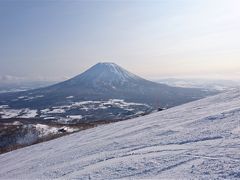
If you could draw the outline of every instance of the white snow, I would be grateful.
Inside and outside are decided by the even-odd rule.
[[[0,110],[1,118],[5,118],[7,119],[16,117],[21,118],[33,118],[37,116],[38,115],[37,110],[32,110],[27,108],[25,109],[9,109],[8,107],[4,107],[7,109],[2,109]]]
[[[43,109],[42,108],[41,113],[47,113],[51,110],[47,108],[48,109]]]
[[[106,110],[109,108],[115,107],[130,111],[133,111],[136,107],[137,106],[139,107],[150,108],[150,106],[146,104],[136,103],[130,102],[126,102],[122,99],[108,99],[110,100],[94,101],[88,101],[72,102],[67,105],[60,106],[56,106],[51,109],[47,108],[48,109],[43,109],[42,108],[40,117],[46,117],[50,115],[54,117],[56,113],[57,115],[56,115],[55,119],[59,119],[58,115],[60,114],[66,113],[68,111],[72,109],[77,109],[85,111],[90,111],[88,110],[96,111],[100,109],[102,110]],[[62,119],[62,120],[67,122],[68,120],[77,119],[84,119],[82,118],[87,116],[85,115],[75,114],[78,116],[74,117],[68,117],[71,119]]]
[[[55,127],[48,126],[48,125],[41,124],[38,124],[34,125],[36,129],[39,133],[39,137],[49,136],[47,135],[52,134],[52,135],[56,134],[59,134],[59,130],[62,129],[64,129],[66,132],[71,133],[77,131],[77,129],[64,126],[59,128]]]
[[[21,100],[27,101],[39,98],[43,98],[45,96],[43,95],[36,95],[34,96],[21,96],[16,99],[12,100],[14,101]],[[30,94],[31,94],[31,93],[30,92]]]
[[[53,134],[57,134],[58,132],[58,128],[54,127],[51,127],[47,125],[41,124],[36,124],[35,127],[36,129],[39,133],[39,137],[48,136],[46,135]]]
[[[28,97],[26,96],[22,96],[18,97],[18,99],[23,99]]]
[[[100,101],[82,101],[80,102],[75,102],[71,105],[74,106],[79,106],[89,104],[96,103],[100,103]]]
[[[71,115],[67,117],[74,120],[76,120],[74,119],[81,120],[83,118],[82,115]]]
[[[64,126],[63,128],[66,132],[71,133],[79,130],[75,128],[72,128]]]
[[[38,115],[37,110],[25,109],[20,113],[24,113],[21,115],[17,117],[21,118],[33,118],[37,116]]]
[[[75,97],[73,96],[70,96],[66,97],[66,99],[71,99]]]
[[[137,115],[141,115],[145,113],[144,111],[139,111],[135,114]]]
[[[53,120],[57,118],[54,117],[44,117],[44,120]]]
[[[8,105],[0,105],[0,109],[3,109],[8,108]]]
[[[240,123],[237,128],[233,129],[232,133],[240,135]]]
[[[65,110],[60,108],[56,108],[58,109],[54,109],[47,112],[48,114],[52,114],[65,113]]]
[[[35,98],[41,98],[45,96],[43,95],[39,95],[35,96]]]
[[[15,121],[11,124],[14,125],[22,125],[24,124],[18,121]]]
[[[133,79],[137,80],[141,79],[141,78],[129,72],[116,64],[114,63],[105,62],[101,63],[98,63],[103,65],[107,67],[109,68],[107,69],[111,70],[109,71],[117,75],[118,78],[123,82],[130,80],[128,79]],[[114,89],[114,86],[113,87]]]
[[[50,141],[35,145],[8,153],[0,155],[0,179],[52,179],[56,178],[65,179],[240,179],[240,136],[239,132],[240,116],[240,92],[236,90],[190,103],[146,116],[133,119],[101,126],[83,131]]]
[[[20,114],[22,110],[20,108],[19,110],[13,109],[4,109],[0,110],[1,119],[2,118],[7,119],[16,117]]]
[[[27,97],[24,99],[25,101],[34,100],[35,99],[44,97],[44,95],[38,95],[36,96],[31,96]]]

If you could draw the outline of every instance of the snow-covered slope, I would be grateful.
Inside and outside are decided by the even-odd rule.
[[[146,116],[134,119],[102,126],[77,133],[54,140],[14,151],[6,154],[0,155],[0,179],[50,179],[54,178],[69,179],[125,179],[152,178],[159,179],[163,178],[184,179],[216,179],[214,178],[236,179],[240,179],[240,91],[236,90],[190,103]]]

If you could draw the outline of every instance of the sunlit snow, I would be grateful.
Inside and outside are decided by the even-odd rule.
[[[0,155],[0,179],[51,179],[55,178],[68,179],[159,179],[240,179],[240,136],[239,132],[240,118],[240,92],[236,90],[190,103],[146,116],[141,117],[126,121],[109,124],[86,130],[54,140],[14,151],[9,153]]]

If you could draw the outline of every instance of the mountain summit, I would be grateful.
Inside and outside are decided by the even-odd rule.
[[[95,86],[108,85],[112,87],[114,87],[114,85],[122,85],[128,83],[135,83],[139,81],[144,80],[138,76],[131,73],[126,70],[118,65],[114,63],[109,63],[105,62],[103,63],[98,63],[83,73],[73,78],[68,81],[71,85],[76,84],[74,85],[90,84]]]
[[[6,104],[11,107],[20,108],[47,108],[58,105],[64,105],[69,102],[93,101],[115,99],[121,99],[127,102],[142,103],[149,105],[156,108],[159,107],[171,107],[202,98],[209,94],[209,93],[200,89],[184,88],[172,87],[146,80],[136,75],[131,73],[114,63],[107,63],[98,63],[79,75],[78,75],[71,79],[48,87],[22,92],[0,95],[0,104]],[[30,97],[27,100],[20,97]],[[71,96],[71,99],[67,98]]]

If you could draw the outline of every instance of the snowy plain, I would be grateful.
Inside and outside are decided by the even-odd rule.
[[[46,120],[55,119],[66,122],[70,122],[74,120],[80,120],[88,117],[100,113],[96,111],[102,110],[106,114],[108,114],[104,117],[112,116],[111,108],[118,109],[118,112],[123,112],[118,114],[123,116],[126,120],[126,118],[139,116],[142,114],[147,113],[152,111],[152,109],[149,105],[140,103],[128,102],[123,101],[125,100],[119,99],[110,99],[106,101],[87,101],[75,102],[71,102],[66,105],[56,106],[50,108],[42,109],[28,109],[30,108],[14,109],[11,108],[7,105],[0,105],[0,118],[6,119],[17,118],[31,118],[40,117]],[[79,110],[73,114],[68,114],[67,111],[73,111]],[[129,115],[122,115],[124,112],[130,112]],[[26,97],[19,97],[20,99]],[[86,114],[82,115],[81,112]],[[41,96],[36,96],[39,97]]]
[[[104,125],[76,133],[47,142],[42,143],[0,155],[0,179],[52,179],[56,178],[61,179],[240,179],[240,90],[234,90],[166,110],[130,120]]]

